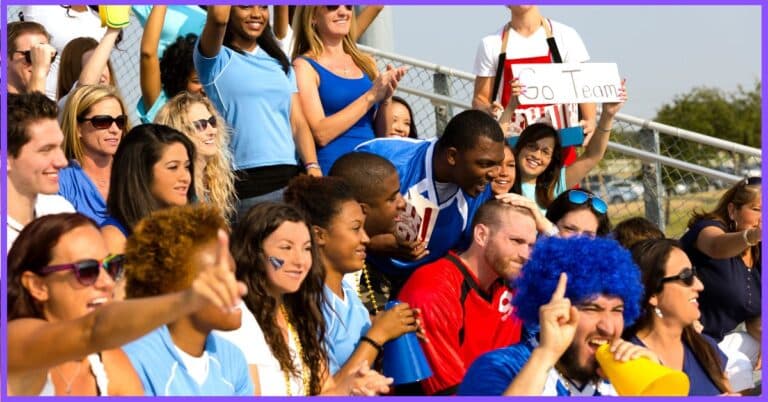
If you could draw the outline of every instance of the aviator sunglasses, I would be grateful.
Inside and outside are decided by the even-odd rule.
[[[696,267],[692,267],[688,268],[684,268],[679,274],[672,276],[662,278],[660,282],[660,288],[664,284],[668,282],[675,281],[679,280],[685,285],[689,287],[692,286],[697,275]]]
[[[89,118],[82,117],[78,117],[77,120],[81,123],[86,121],[90,121],[94,128],[99,129],[108,129],[114,122],[120,130],[124,129],[126,125],[127,121],[127,115],[121,115],[114,117],[107,115],[97,115]]]
[[[568,193],[568,201],[576,205],[581,205],[589,201],[591,206],[594,211],[600,214],[606,214],[608,207],[606,203],[600,198],[592,194],[590,194],[580,190],[573,190]]]
[[[49,266],[42,268],[38,273],[44,275],[65,270],[73,270],[76,278],[79,283],[85,286],[93,285],[98,279],[101,267],[103,267],[115,282],[121,279],[124,271],[124,266],[125,258],[123,254],[109,256],[100,261],[95,259],[87,259],[73,263]]]

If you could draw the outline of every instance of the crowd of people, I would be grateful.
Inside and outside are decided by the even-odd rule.
[[[587,49],[575,29],[543,17],[536,6],[509,6],[510,21],[479,42],[473,108],[456,114],[433,139],[420,139],[410,105],[395,94],[407,68],[388,65],[382,70],[355,43],[383,7],[367,5],[357,15],[351,5],[275,6],[273,17],[268,6],[132,6],[143,29],[139,57],[141,98],[136,106],[123,102],[109,56],[122,41],[122,27],[102,26],[98,10],[87,6],[26,6],[17,21],[7,24],[7,183],[8,395],[241,395],[538,395],[567,396],[618,395],[594,355],[605,344],[618,362],[644,358],[688,375],[691,395],[735,395],[760,393],[752,373],[761,367],[761,178],[747,177],[726,190],[712,210],[692,210],[686,234],[672,240],[644,217],[631,217],[612,227],[607,203],[579,184],[604,157],[615,117],[628,97],[623,82],[618,101],[595,104],[522,106],[516,98],[525,90],[511,71],[514,64],[589,61]],[[395,384],[383,350],[402,336],[417,336],[432,374],[415,383]],[[585,132],[582,150],[561,145],[561,122],[526,117],[528,108],[557,109]],[[128,116],[136,114],[143,123],[132,128]]]

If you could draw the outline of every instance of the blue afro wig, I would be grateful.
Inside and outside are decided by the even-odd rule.
[[[549,302],[558,282],[561,273],[565,272],[568,276],[566,296],[575,304],[587,301],[599,294],[620,297],[624,303],[624,326],[629,326],[638,318],[643,291],[639,269],[634,262],[630,253],[614,240],[603,238],[574,237],[566,239],[551,237],[538,240],[529,260],[523,267],[521,276],[516,282],[517,292],[513,300],[516,315],[527,324],[539,325],[539,308]]]

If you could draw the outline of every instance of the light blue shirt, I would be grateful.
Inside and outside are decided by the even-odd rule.
[[[240,54],[225,46],[213,58],[207,58],[200,54],[198,40],[194,52],[194,63],[202,84],[207,95],[232,129],[230,147],[233,157],[235,170],[280,165],[297,165],[298,161],[290,122],[291,96],[298,91],[292,67],[287,75],[278,61],[259,48],[252,53]]]
[[[147,396],[253,396],[254,388],[243,353],[230,342],[214,334],[208,334],[204,350],[209,357],[207,376],[203,384],[198,384],[188,372],[171,338],[168,328],[164,325],[141,338],[124,346],[124,350],[141,380]]]
[[[566,191],[566,167],[561,167],[559,179],[555,186],[554,193],[554,198],[557,198],[561,194]],[[535,192],[536,186],[533,184],[521,183],[521,189],[522,195],[536,202],[536,197]],[[542,207],[537,203],[543,215],[546,215],[547,209]]]
[[[191,33],[195,34],[199,36],[202,32],[207,18],[207,12],[198,6],[190,5],[169,5],[167,9],[165,18],[158,47],[158,58],[161,58],[166,48],[171,44],[176,41],[179,36],[185,36]],[[135,5],[131,7],[134,14],[142,27],[145,26],[153,5]]]
[[[168,99],[166,94],[164,90],[161,90],[160,94],[151,107],[148,111],[146,109],[144,105],[143,99],[144,98],[140,97],[137,103],[137,113],[142,123],[146,124],[153,123],[156,116],[160,109],[167,103]]]
[[[346,282],[342,280],[342,288],[344,295],[344,300],[342,300],[326,286],[324,287],[327,303],[323,305],[323,312],[326,323],[326,343],[328,351],[330,373],[335,374],[346,362],[356,349],[361,337],[365,335],[371,326],[370,317],[368,311],[358,296],[357,291]]]

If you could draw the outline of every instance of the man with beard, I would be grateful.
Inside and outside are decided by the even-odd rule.
[[[473,241],[468,249],[460,254],[451,251],[443,258],[420,268],[409,278],[399,295],[400,300],[421,311],[420,317],[426,338],[422,345],[434,375],[421,383],[422,391],[428,395],[446,395],[455,393],[467,369],[476,358],[487,351],[517,343],[520,339],[521,321],[512,313],[511,302],[513,291],[507,283],[516,279],[536,239],[536,225],[531,211],[523,207],[511,205],[499,200],[490,200],[479,209],[473,222]]]
[[[396,294],[410,274],[419,266],[443,257],[450,249],[465,249],[471,240],[471,223],[478,208],[493,195],[488,183],[499,173],[504,156],[504,137],[499,124],[486,113],[476,110],[466,110],[451,118],[440,139],[424,140],[415,140],[407,138],[386,138],[376,139],[360,144],[355,150],[377,154],[389,160],[397,168],[402,195],[417,194],[438,206],[436,221],[427,245],[416,242],[405,245],[399,243],[394,234],[386,234],[371,238],[371,245],[377,245],[379,252],[374,252],[368,259],[369,264],[386,276],[392,283],[392,294]]]
[[[468,370],[459,389],[459,395],[589,396],[616,395],[615,388],[603,378],[595,357],[595,351],[600,345],[608,343],[615,359],[625,361],[644,356],[659,362],[654,352],[619,339],[625,325],[631,325],[639,315],[642,289],[639,271],[633,262],[629,253],[613,240],[600,238],[594,239],[582,237],[563,239],[552,237],[539,242],[517,283],[517,292],[513,300],[515,314],[524,322],[523,339],[519,344],[489,352],[478,358]]]

